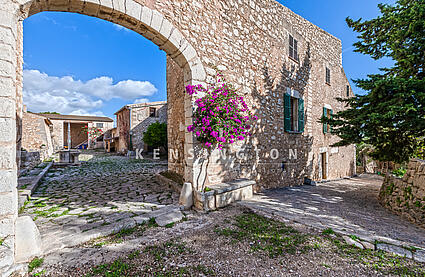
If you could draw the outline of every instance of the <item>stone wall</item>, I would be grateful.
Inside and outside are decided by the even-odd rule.
[[[425,161],[417,159],[409,161],[406,174],[401,178],[391,175],[386,176],[379,195],[380,202],[383,206],[420,226],[425,228]]]
[[[167,102],[156,102],[154,103],[148,103],[133,105],[129,105],[131,108],[131,120],[132,142],[133,150],[138,149],[142,149],[147,150],[143,141],[144,134],[149,126],[153,123],[158,122],[163,123],[167,123]],[[150,108],[156,108],[156,113],[155,117],[150,117]]]
[[[53,154],[53,149],[52,136],[51,132],[52,128],[50,128],[49,124],[46,118],[42,116],[32,113],[24,112],[23,115],[22,141],[21,146],[24,149],[30,152],[37,152],[41,150],[45,150],[47,151],[41,151],[48,155],[47,156],[41,155],[41,158],[44,159]]]
[[[119,138],[116,148],[116,151],[120,153],[125,153],[128,151],[129,147],[130,117],[130,113],[129,109],[124,109],[116,113],[117,119],[117,131]]]
[[[182,176],[184,175],[184,152],[185,130],[184,103],[178,100],[184,98],[184,81],[182,69],[169,57],[167,57],[167,86],[168,120],[168,147],[169,151],[168,166],[168,170],[174,172]]]

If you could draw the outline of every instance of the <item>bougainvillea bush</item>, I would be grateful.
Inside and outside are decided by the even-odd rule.
[[[251,135],[252,122],[257,119],[248,108],[244,100],[231,85],[226,82],[221,74],[218,74],[215,83],[210,85],[206,88],[201,85],[190,85],[186,87],[186,92],[190,95],[195,95],[201,92],[204,96],[196,100],[196,109],[193,115],[193,125],[188,127],[188,132],[194,132],[197,138],[207,149],[217,145],[220,150],[227,144],[232,144],[244,140]]]
[[[96,127],[89,127],[86,125],[82,128],[82,132],[88,135],[89,138],[92,139],[96,138],[102,135],[103,133],[102,129],[100,129]]]

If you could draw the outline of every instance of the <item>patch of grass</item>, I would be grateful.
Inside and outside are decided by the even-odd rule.
[[[39,258],[37,257],[33,259],[28,265],[28,272],[30,273],[35,269],[39,267],[43,264],[44,260],[43,258]]]
[[[334,230],[332,228],[328,228],[322,231],[323,236],[324,235],[331,235],[335,234]]]
[[[2,237],[4,238],[0,238],[0,246],[2,246],[7,237]]]
[[[25,209],[28,204],[29,203],[31,202],[27,200],[26,200],[23,205],[23,206],[20,207],[18,211],[18,214],[22,214],[25,210]]]
[[[176,224],[173,222],[171,223],[170,223],[164,226],[166,228],[171,228]]]
[[[252,250],[257,251],[263,251],[273,258],[287,253],[296,254],[298,249],[302,251],[306,249],[307,236],[284,224],[252,213],[244,213],[235,217],[235,222],[233,228],[216,228],[215,230],[217,234],[232,238],[236,242],[249,241]]]
[[[357,241],[359,241],[360,240],[358,236],[354,235],[350,235],[349,237],[354,240]]]
[[[131,266],[120,259],[118,259],[111,263],[104,264],[96,266],[97,267],[92,268],[91,273],[90,273],[86,275],[87,277],[95,275],[100,275],[106,277],[117,277],[128,276],[127,273]]]

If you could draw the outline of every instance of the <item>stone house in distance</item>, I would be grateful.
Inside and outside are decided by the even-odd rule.
[[[71,115],[49,114],[43,114],[28,112],[24,106],[22,125],[21,156],[22,161],[21,166],[26,167],[40,162],[48,158],[57,151],[67,148],[68,144],[68,122],[71,132],[71,148],[74,148],[83,143],[87,142],[89,136],[82,131],[85,126],[94,127],[101,129],[103,133],[112,128],[113,128],[113,120],[106,117],[82,116]]]
[[[148,126],[155,122],[167,123],[167,102],[162,101],[160,102],[155,102],[127,105],[123,107],[115,113],[116,117],[117,127],[116,134],[118,135],[118,139],[115,143],[115,148],[118,153],[126,153],[138,149],[149,150],[143,141],[143,135],[146,131]]]

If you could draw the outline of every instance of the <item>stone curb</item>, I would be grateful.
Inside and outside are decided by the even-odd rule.
[[[164,183],[169,186],[176,192],[180,194],[182,189],[182,185],[180,185],[176,182],[171,179],[168,178],[164,176],[159,173],[158,172],[155,176],[158,182],[163,183]]]
[[[18,202],[18,208],[21,208],[24,204],[24,202],[28,200],[37,188],[42,180],[53,165],[53,161],[47,164],[47,165],[32,181],[27,187],[26,189],[20,190],[18,189],[19,196],[18,197],[19,201]]]
[[[349,236],[353,234],[350,234],[339,231],[333,231],[344,239],[347,244],[355,246],[362,249],[369,249],[375,251],[380,250],[400,256],[415,260],[416,261],[425,263],[425,249],[421,248],[417,246],[407,245],[401,241],[396,241],[398,245],[392,244],[387,242],[379,241],[370,241],[370,239],[362,237],[358,237],[355,239]],[[283,222],[287,224],[295,224],[311,228],[320,231],[325,230],[316,226],[298,222],[292,219],[291,220],[275,214],[273,212],[270,214],[265,212],[261,210],[254,209],[248,206],[240,205],[245,208],[246,208],[259,215],[272,219]]]

